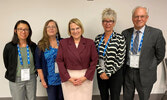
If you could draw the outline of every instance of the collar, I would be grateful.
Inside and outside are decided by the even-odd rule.
[[[81,35],[81,39],[79,43],[80,44],[85,44],[86,42],[85,38],[82,36]],[[73,37],[71,36],[69,39],[69,43],[70,45],[75,44],[74,41]]]
[[[143,26],[140,30],[136,30],[135,27],[133,33],[136,33],[136,31],[141,31],[139,32],[143,34],[146,26],[147,25]]]
[[[113,29],[113,34],[112,32],[113,36],[111,37],[115,37],[116,35],[116,33]],[[105,36],[105,31],[101,36],[104,34]]]

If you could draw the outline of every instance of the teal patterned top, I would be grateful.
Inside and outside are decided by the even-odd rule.
[[[58,49],[56,48],[52,48],[50,45],[49,50],[47,49],[46,48],[44,54],[45,58],[46,62],[47,60],[48,73],[48,77],[47,75],[48,81],[48,85],[60,85],[61,83],[61,81],[59,73],[55,73],[55,62],[57,54]]]

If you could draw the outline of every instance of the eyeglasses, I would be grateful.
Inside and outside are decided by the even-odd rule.
[[[29,32],[29,29],[27,29],[17,28],[18,33],[19,32],[24,32],[22,31],[26,32]]]
[[[108,20],[110,21],[105,20],[101,21],[105,24],[109,23],[110,24],[114,23],[114,20]]]
[[[143,19],[147,17],[147,15],[144,15],[140,16],[133,16],[133,18],[138,19],[140,18]]]
[[[56,26],[46,26],[47,29],[52,29],[56,28]]]

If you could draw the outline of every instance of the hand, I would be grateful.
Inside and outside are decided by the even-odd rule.
[[[48,88],[48,87],[45,81],[41,81],[42,84],[44,88]]]
[[[77,85],[80,85],[86,80],[88,79],[85,77],[81,77],[76,80],[77,81]]]
[[[71,78],[67,81],[70,81],[75,87],[77,84],[77,78]]]
[[[101,79],[104,80],[108,80],[109,78],[105,72],[103,72],[100,76]]]
[[[88,79],[86,77],[82,77],[80,78],[71,78],[68,80],[72,83],[73,83],[74,86],[76,86],[80,85],[86,80]]]

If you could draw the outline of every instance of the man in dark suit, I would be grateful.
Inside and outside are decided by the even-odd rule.
[[[132,19],[134,26],[135,27],[127,29],[122,32],[122,33],[125,37],[126,41],[126,53],[125,72],[124,91],[123,95],[124,99],[125,100],[133,100],[135,91],[135,89],[137,90],[139,97],[140,100],[148,100],[154,83],[156,82],[157,78],[157,67],[159,63],[163,60],[165,53],[165,40],[164,38],[161,30],[145,25],[147,21],[149,16],[148,15],[147,8],[143,7],[137,7],[133,10],[132,15]]]

